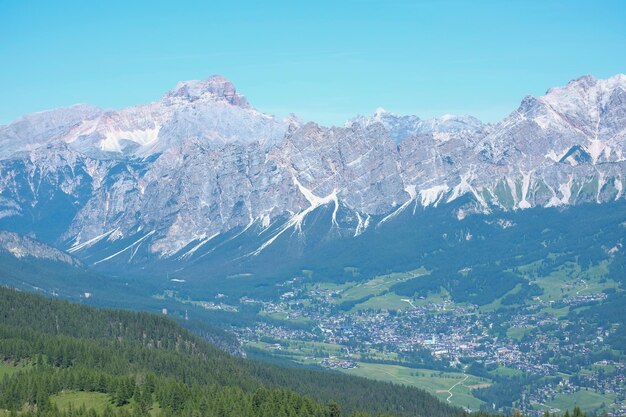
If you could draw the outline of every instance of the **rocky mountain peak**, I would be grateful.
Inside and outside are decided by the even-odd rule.
[[[576,79],[570,81],[567,85],[569,87],[583,87],[581,88],[589,87],[595,85],[598,81],[594,76],[590,74],[586,74]]]
[[[591,75],[586,75],[570,81],[566,86],[550,88],[542,99],[551,103],[559,101],[564,102],[573,102],[568,104],[580,106],[580,101],[585,100],[592,105],[595,100],[602,100],[617,91],[626,91],[626,75],[622,74],[618,74],[614,76],[606,79],[598,79]]]
[[[244,96],[238,93],[232,82],[225,78],[219,75],[214,75],[204,80],[192,80],[179,82],[176,86],[165,95],[165,99],[180,99],[191,102],[201,99],[216,100],[223,100],[233,105],[245,108],[250,108],[249,104]]]
[[[383,118],[386,114],[389,114],[389,112],[385,109],[383,107],[379,107],[375,110],[373,118],[379,120]]]

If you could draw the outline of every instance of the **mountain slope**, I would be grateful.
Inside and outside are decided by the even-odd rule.
[[[88,268],[77,259],[58,249],[15,233],[0,231],[0,275],[2,283],[18,288],[41,291],[46,293],[74,299],[86,299],[110,282]]]

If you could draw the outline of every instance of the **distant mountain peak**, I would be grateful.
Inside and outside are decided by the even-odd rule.
[[[387,110],[382,107],[378,107],[375,111],[374,114],[374,118],[380,118],[384,115],[389,113]]]
[[[377,123],[382,124],[389,133],[391,137],[397,144],[411,137],[417,136],[432,135],[436,140],[445,141],[455,136],[472,136],[481,130],[484,125],[480,120],[468,115],[459,116],[451,114],[445,114],[441,117],[429,119],[422,119],[417,116],[411,115],[401,115],[390,112],[379,106],[375,111],[372,116],[359,116],[346,122],[344,126],[349,127],[356,123],[365,127]]]
[[[594,76],[590,74],[587,74],[570,81],[567,86],[586,86],[595,85],[598,81]]]
[[[165,99],[182,99],[186,101],[195,101],[199,99],[224,100],[230,104],[244,108],[250,108],[249,104],[246,98],[242,95],[238,93],[234,85],[231,81],[220,75],[214,75],[204,80],[191,80],[179,82],[173,89],[166,93]]]
[[[548,89],[545,96],[564,96],[562,95],[583,91],[592,91],[594,93],[611,92],[617,88],[626,89],[626,74],[618,74],[606,79],[599,79],[589,74],[587,74],[568,82],[567,85],[559,87],[555,87]]]

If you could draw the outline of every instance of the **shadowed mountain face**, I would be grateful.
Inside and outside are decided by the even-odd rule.
[[[290,249],[304,255],[310,248],[338,240],[346,241],[393,223],[412,225],[407,219],[417,212],[444,210],[448,221],[457,222],[474,215],[497,217],[501,212],[575,205],[586,203],[599,204],[622,200],[626,161],[626,76],[620,74],[604,81],[585,76],[538,97],[525,97],[519,108],[498,124],[485,124],[469,116],[422,120],[415,116],[398,116],[379,109],[372,117],[357,117],[341,127],[328,128],[291,118],[283,121],[255,110],[227,79],[215,76],[203,81],[182,82],[155,103],[110,112],[83,105],[29,115],[0,128],[0,228],[27,234],[71,253],[88,265],[104,268],[132,267],[152,262],[187,268],[192,260],[221,253],[233,262],[251,263],[288,241]]]

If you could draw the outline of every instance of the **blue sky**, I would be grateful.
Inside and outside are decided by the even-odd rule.
[[[378,105],[395,112],[430,117],[447,113],[470,114],[491,122],[513,111],[526,94],[541,95],[551,86],[562,85],[571,79],[589,73],[602,78],[626,71],[626,0],[566,1],[469,1],[296,1],[280,2],[214,1],[185,2],[0,0],[0,124],[7,123],[26,113],[78,103],[89,103],[106,108],[119,108],[155,100],[180,80],[205,78],[214,73],[228,77],[258,110],[282,116],[292,112],[306,119],[335,125],[356,114],[371,114]]]

